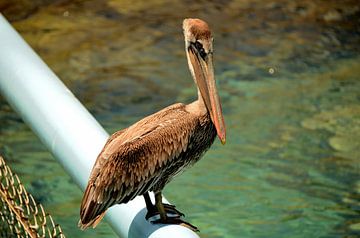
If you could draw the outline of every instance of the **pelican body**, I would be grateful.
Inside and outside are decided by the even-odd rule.
[[[147,220],[154,215],[160,215],[159,219],[151,222],[156,223],[181,224],[197,231],[196,227],[180,219],[183,214],[172,205],[162,203],[162,197],[161,192],[167,183],[171,181],[173,177],[192,165],[199,160],[204,153],[209,149],[217,135],[222,143],[225,144],[225,127],[219,98],[217,93],[214,75],[212,54],[213,56],[212,36],[207,23],[199,19],[186,19],[182,22],[185,39],[185,47],[189,68],[198,89],[198,99],[187,105],[180,103],[169,106],[156,113],[146,117],[127,128],[115,133],[109,138],[94,164],[81,204],[79,226],[83,229],[91,226],[95,227],[103,217],[107,209],[115,204],[126,203],[139,195],[143,194],[148,212],[146,216]],[[155,195],[155,205],[151,202],[148,191],[153,191]]]

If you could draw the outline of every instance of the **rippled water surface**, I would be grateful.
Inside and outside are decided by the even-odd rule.
[[[0,0],[0,10],[27,41],[110,133],[127,126],[141,118],[175,102],[189,102],[195,98],[196,92],[186,64],[181,26],[184,17],[198,17],[207,20],[215,34],[215,69],[228,132],[227,144],[223,147],[217,140],[212,148],[198,164],[168,185],[164,193],[179,209],[187,214],[186,219],[199,227],[201,237],[360,237],[360,8],[357,1],[283,1],[216,0],[212,1],[170,1],[158,0],[136,1],[125,0],[113,1],[67,1],[63,0],[13,1]],[[0,97],[0,152],[27,187],[61,225],[67,237],[115,237],[107,223],[102,222],[97,229],[81,232],[77,227],[79,205],[82,193],[52,156],[4,100]]]

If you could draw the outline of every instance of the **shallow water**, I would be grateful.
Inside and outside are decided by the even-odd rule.
[[[21,34],[110,133],[127,126],[145,116],[175,102],[189,102],[195,98],[196,93],[186,65],[181,24],[183,17],[199,17],[208,21],[215,34],[215,68],[228,131],[227,145],[222,146],[218,141],[199,163],[169,184],[165,190],[165,196],[186,214],[186,219],[200,228],[202,237],[360,237],[360,16],[360,10],[355,1],[176,1],[169,2],[163,0],[133,1],[40,1],[11,3],[0,0],[0,10]],[[82,232],[77,229],[78,211],[82,194],[40,142],[4,100],[0,97],[0,152],[27,187],[61,225],[67,237],[111,237],[115,235],[104,221],[97,229]]]

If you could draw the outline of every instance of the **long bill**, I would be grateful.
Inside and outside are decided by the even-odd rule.
[[[188,48],[188,56],[191,64],[193,68],[194,77],[203,99],[206,107],[210,114],[212,122],[214,123],[218,136],[222,144],[225,144],[226,140],[226,131],[225,126],[220,100],[217,91],[214,75],[213,62],[212,53],[209,53],[204,59],[200,56],[197,50],[193,45]]]

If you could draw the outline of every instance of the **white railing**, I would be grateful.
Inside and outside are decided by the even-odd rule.
[[[58,161],[81,189],[85,188],[92,165],[108,137],[107,133],[84,107],[13,28],[0,13],[0,92],[51,152]],[[193,238],[199,237],[196,233],[180,225],[153,225],[144,219],[146,211],[145,204],[142,197],[138,197],[127,204],[117,205],[108,210],[106,219],[119,237],[141,238],[147,237],[156,238],[166,238],[170,237]]]

